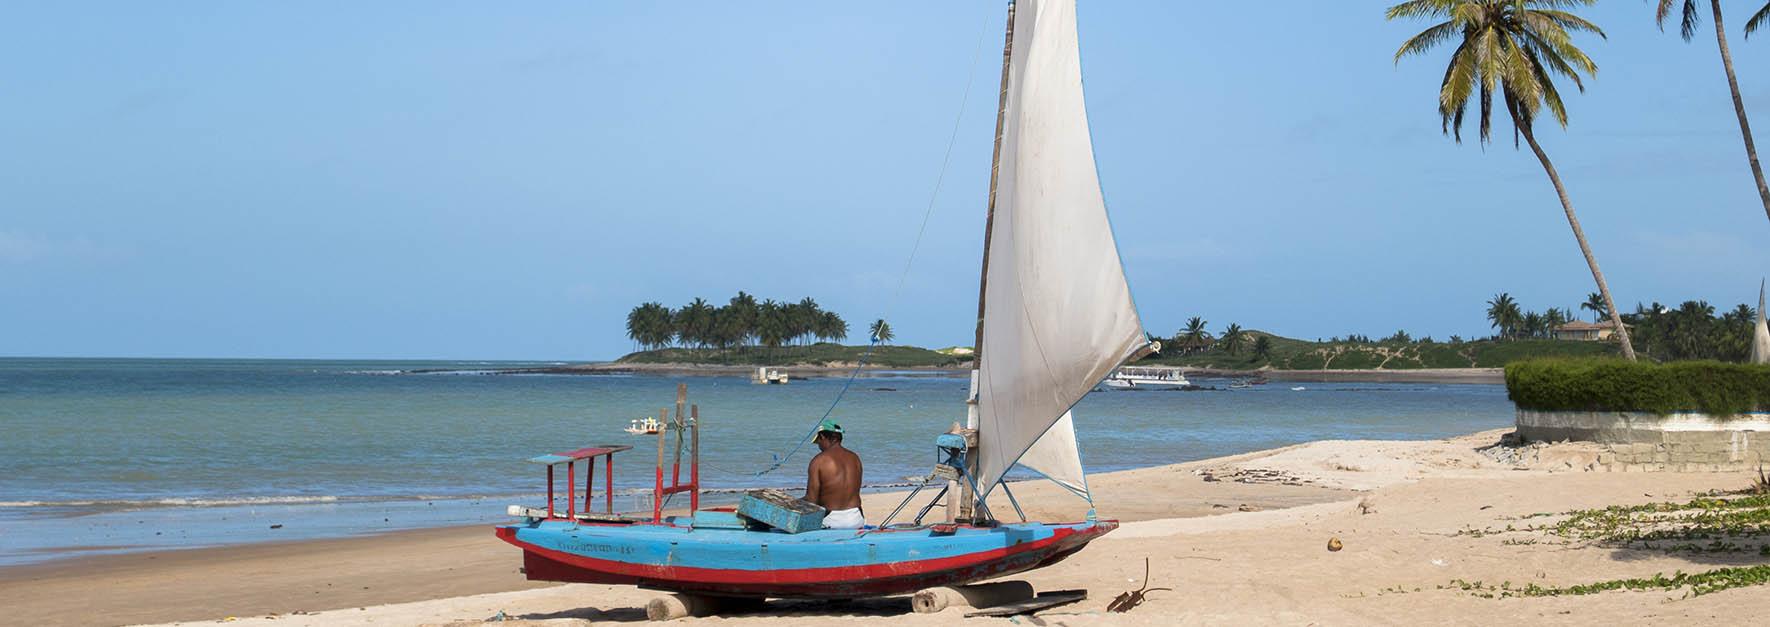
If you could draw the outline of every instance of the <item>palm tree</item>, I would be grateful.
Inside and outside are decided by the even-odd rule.
[[[1206,321],[1200,317],[1194,316],[1189,318],[1183,331],[1177,334],[1175,341],[1182,353],[1189,353],[1197,351],[1208,344],[1208,333],[1206,329]]]
[[[1255,341],[1253,345],[1253,351],[1256,356],[1262,359],[1270,360],[1272,347],[1272,343],[1270,337],[1266,335],[1260,335]]]
[[[758,338],[764,346],[775,348],[780,346],[790,339],[786,306],[769,299],[762,302],[758,307],[756,329]]]
[[[643,343],[641,338],[646,336],[645,306],[635,306],[630,312],[626,319],[626,323],[627,337],[634,342],[636,349],[640,347]]]
[[[1507,293],[1500,293],[1488,302],[1487,317],[1490,321],[1492,327],[1498,331],[1500,336],[1509,338],[1514,335],[1522,317],[1520,310],[1515,300]]]
[[[1231,355],[1239,354],[1240,349],[1247,339],[1246,334],[1240,326],[1232,323],[1225,330],[1219,342],[1223,345],[1226,352]]]
[[[747,345],[751,339],[759,334],[757,326],[759,309],[756,299],[741,290],[736,296],[732,297],[728,303],[730,322],[737,334],[734,340],[734,345]]]
[[[1571,320],[1570,314],[1558,308],[1551,307],[1543,313],[1544,337],[1548,339],[1553,339],[1556,330]]]
[[[712,343],[723,349],[729,350],[742,342],[746,333],[742,317],[733,306],[724,306],[714,309],[712,317],[712,326],[711,335]]]
[[[1766,2],[1765,6],[1759,9],[1747,22],[1745,26],[1745,33],[1747,40],[1759,28],[1770,21],[1770,2]]]
[[[1756,150],[1746,110],[1741,94],[1725,32],[1720,0],[1709,0],[1710,7],[1720,54],[1742,136],[1749,165],[1754,177],[1767,218],[1770,218],[1770,188],[1767,184]],[[1691,41],[1701,18],[1696,0],[1682,0],[1680,34],[1686,42]],[[1770,20],[1770,2],[1747,22],[1745,30],[1747,37],[1766,20]],[[1655,17],[1658,24],[1663,31],[1666,20],[1677,0],[1658,0]]]
[[[814,333],[819,340],[826,341],[839,342],[847,337],[849,326],[839,315],[834,312],[825,311],[820,314]]]
[[[1541,336],[1545,325],[1545,321],[1543,315],[1533,311],[1525,314],[1522,319],[1521,324],[1524,334],[1528,338],[1536,338]]]
[[[1553,79],[1558,74],[1583,91],[1581,74],[1594,75],[1598,66],[1571,41],[1573,31],[1605,36],[1598,26],[1560,8],[1592,4],[1597,0],[1409,0],[1388,8],[1386,19],[1415,18],[1445,19],[1404,42],[1395,55],[1397,64],[1405,56],[1424,53],[1444,43],[1460,39],[1442,80],[1438,105],[1444,130],[1461,142],[1460,133],[1470,99],[1479,100],[1479,140],[1489,141],[1494,96],[1498,95],[1513,124],[1515,138],[1522,136],[1540,162],[1557,193],[1570,226],[1607,305],[1615,312],[1614,301],[1559,175],[1534,135],[1534,121],[1544,110],[1564,128],[1567,123],[1566,109]],[[1635,358],[1626,329],[1612,313],[1625,358]]]
[[[814,332],[823,312],[814,299],[810,297],[804,297],[798,304],[791,306],[790,310],[793,315],[789,317],[791,335],[802,342]]]
[[[1606,305],[1602,295],[1595,293],[1589,293],[1585,302],[1580,305],[1581,309],[1593,312],[1594,316],[1594,324],[1602,317],[1608,317],[1609,308]]]
[[[648,302],[632,309],[627,319],[628,336],[643,348],[652,349],[668,345],[677,334],[674,316],[670,309],[660,303]]]
[[[678,330],[680,341],[685,345],[692,345],[698,348],[704,348],[712,343],[713,320],[714,308],[702,298],[697,298],[677,311],[675,324]]]
[[[879,319],[870,325],[869,331],[873,340],[878,343],[887,344],[895,337],[889,324],[884,319]]]
[[[1729,324],[1738,326],[1742,325],[1748,327],[1755,322],[1756,310],[1746,304],[1740,304],[1734,309],[1723,315],[1721,318]]]

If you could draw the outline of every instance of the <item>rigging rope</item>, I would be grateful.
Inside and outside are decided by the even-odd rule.
[[[910,252],[896,286],[886,308],[884,320],[890,319],[900,298],[944,184],[944,178],[949,168],[954,147],[961,129],[965,110],[975,81],[976,71],[993,13],[987,12],[979,28],[979,32],[958,111],[944,153],[937,177]],[[780,456],[767,468],[753,474],[760,476],[778,469],[788,461],[813,438],[822,422],[832,414],[870,359],[880,342],[880,338],[874,335],[867,348],[830,406],[786,455]]]

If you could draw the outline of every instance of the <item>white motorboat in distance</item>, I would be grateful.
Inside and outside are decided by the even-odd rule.
[[[1178,369],[1125,367],[1119,369],[1102,381],[1103,386],[1113,389],[1161,389],[1168,390],[1188,388],[1192,385]]]

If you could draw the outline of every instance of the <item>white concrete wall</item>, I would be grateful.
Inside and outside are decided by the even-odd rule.
[[[1681,412],[1663,416],[1644,412],[1561,412],[1518,410],[1516,420],[1519,436],[1526,441],[1588,441],[1609,445],[1609,453],[1599,457],[1604,465],[1665,470],[1726,470],[1770,461],[1770,413],[1751,413],[1728,417],[1717,417],[1695,412]]]

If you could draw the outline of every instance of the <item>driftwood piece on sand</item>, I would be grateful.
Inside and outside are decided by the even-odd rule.
[[[918,613],[935,613],[953,607],[987,608],[1034,598],[1034,588],[1027,581],[1005,581],[991,583],[923,589],[912,595],[912,609]]]

